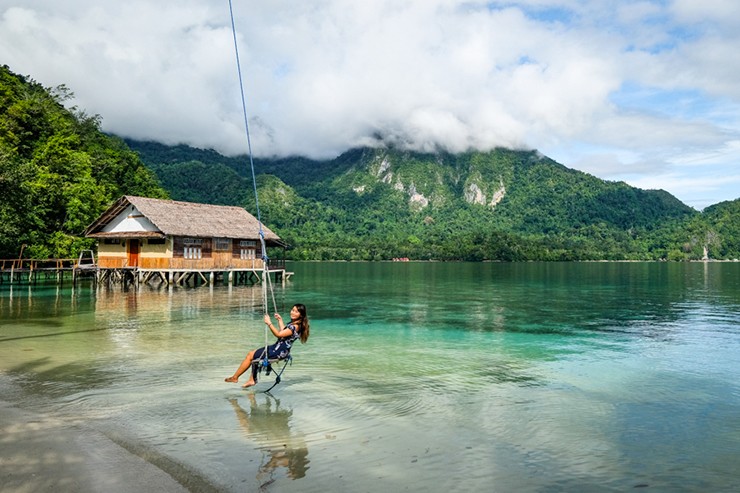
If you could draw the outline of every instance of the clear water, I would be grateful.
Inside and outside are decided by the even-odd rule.
[[[428,263],[296,263],[289,266],[296,274],[286,286],[275,285],[275,296],[284,318],[294,302],[306,303],[312,323],[311,341],[294,349],[294,361],[270,396],[263,393],[267,379],[248,392],[225,382],[249,349],[265,344],[261,287],[97,289],[91,286],[0,286],[0,381],[4,398],[26,408],[84,421],[175,473],[186,482],[198,477],[220,491],[475,491],[622,491],[645,488],[654,491],[735,491],[740,483],[740,263],[542,263],[508,264]]]

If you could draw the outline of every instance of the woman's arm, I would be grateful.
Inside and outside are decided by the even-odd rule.
[[[280,327],[279,329],[274,326],[269,315],[265,313],[264,318],[265,323],[274,335],[279,338],[290,336],[293,332],[288,328],[286,328],[282,319],[279,314],[275,314],[277,320]]]

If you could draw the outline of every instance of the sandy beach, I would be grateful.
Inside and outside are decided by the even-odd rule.
[[[187,487],[163,470],[126,449],[100,433],[79,423],[65,421],[48,415],[40,415],[13,407],[10,403],[0,401],[0,490],[4,493],[25,493],[49,491],[122,493],[147,491],[154,492],[188,492],[192,487]]]

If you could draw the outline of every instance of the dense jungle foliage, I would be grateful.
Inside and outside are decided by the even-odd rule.
[[[705,246],[711,259],[740,259],[740,201],[718,204],[700,214],[666,192],[641,190],[619,182],[609,182],[565,167],[533,151],[496,150],[488,152],[422,154],[391,149],[353,149],[332,160],[316,161],[303,158],[255,159],[262,220],[293,246],[288,258],[300,260],[375,260],[395,258],[522,261],[531,260],[687,260],[703,258]],[[255,202],[248,156],[229,158],[209,150],[136,141],[126,141],[161,180],[174,199],[243,206],[255,213]]]
[[[81,237],[81,232],[123,193],[165,198],[167,194],[158,184],[155,176],[120,139],[108,136],[100,131],[100,118],[74,109],[68,110],[62,105],[73,96],[64,85],[50,91],[29,78],[13,74],[6,65],[0,68],[0,198],[0,258],[18,258],[22,249],[25,258],[70,258],[93,246],[95,242]]]
[[[711,259],[740,259],[740,200],[716,204],[699,213],[663,191],[644,191],[621,183],[610,182],[567,168],[535,152],[498,149],[487,152],[421,154],[392,149],[353,149],[332,160],[318,161],[299,157],[255,160],[262,220],[292,245],[287,257],[298,260],[379,260],[397,257],[443,260],[544,260],[701,259],[706,248]],[[101,133],[99,116],[91,116],[76,108],[64,109],[72,95],[64,85],[51,90],[4,67],[0,68],[0,258],[17,258],[22,250],[25,258],[71,258],[95,244],[80,234],[106,207],[124,194],[243,206],[255,214],[255,202],[248,157],[229,158],[209,150],[124,140]]]

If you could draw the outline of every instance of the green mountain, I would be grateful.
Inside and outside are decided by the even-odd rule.
[[[255,160],[261,219],[294,247],[287,254],[294,259],[388,259],[396,257],[444,260],[500,260],[701,259],[706,252],[710,258],[740,258],[740,200],[716,204],[699,214],[664,191],[645,191],[569,169],[533,151],[496,150],[485,152],[420,154],[392,148],[351,150],[334,159],[318,161],[299,157]],[[48,89],[1,66],[0,75],[0,258],[17,258],[22,248],[26,257],[73,257],[94,244],[79,235],[112,201],[125,194],[243,206],[256,213],[250,163],[246,157],[229,158],[209,150],[124,140],[100,132],[100,118],[63,105],[72,95],[64,86]]]
[[[740,199],[732,201],[725,201],[706,208],[701,215],[703,220],[695,220],[689,223],[688,233],[685,238],[690,242],[684,245],[685,249],[695,248],[703,245],[707,246],[710,259],[740,259]]]
[[[64,109],[63,103],[72,96],[64,86],[48,89],[28,78],[15,74],[4,65],[0,70],[0,198],[0,258],[18,258],[22,247],[26,258],[67,258],[76,256],[80,250],[89,248],[94,243],[79,236],[84,229],[117,198],[125,193],[165,198],[167,194],[158,184],[155,176],[120,139],[106,135],[100,131],[100,118],[80,111]]]
[[[258,178],[258,193],[262,220],[295,247],[289,254],[293,259],[386,259],[398,257],[421,259],[514,260],[686,259],[702,258],[705,245],[713,258],[732,258],[740,256],[731,227],[714,224],[719,216],[695,211],[664,191],[641,190],[620,182],[611,182],[568,168],[536,152],[499,149],[488,152],[422,154],[394,149],[364,149],[353,149],[332,160],[318,161],[302,158],[256,159],[254,163]],[[227,158],[212,151],[203,151],[182,146],[169,147],[149,142],[126,141],[156,173],[173,198],[240,205],[255,213],[255,202],[248,157]],[[739,224],[736,209],[722,215],[724,224]],[[203,172],[199,178],[192,171],[197,168]]]

